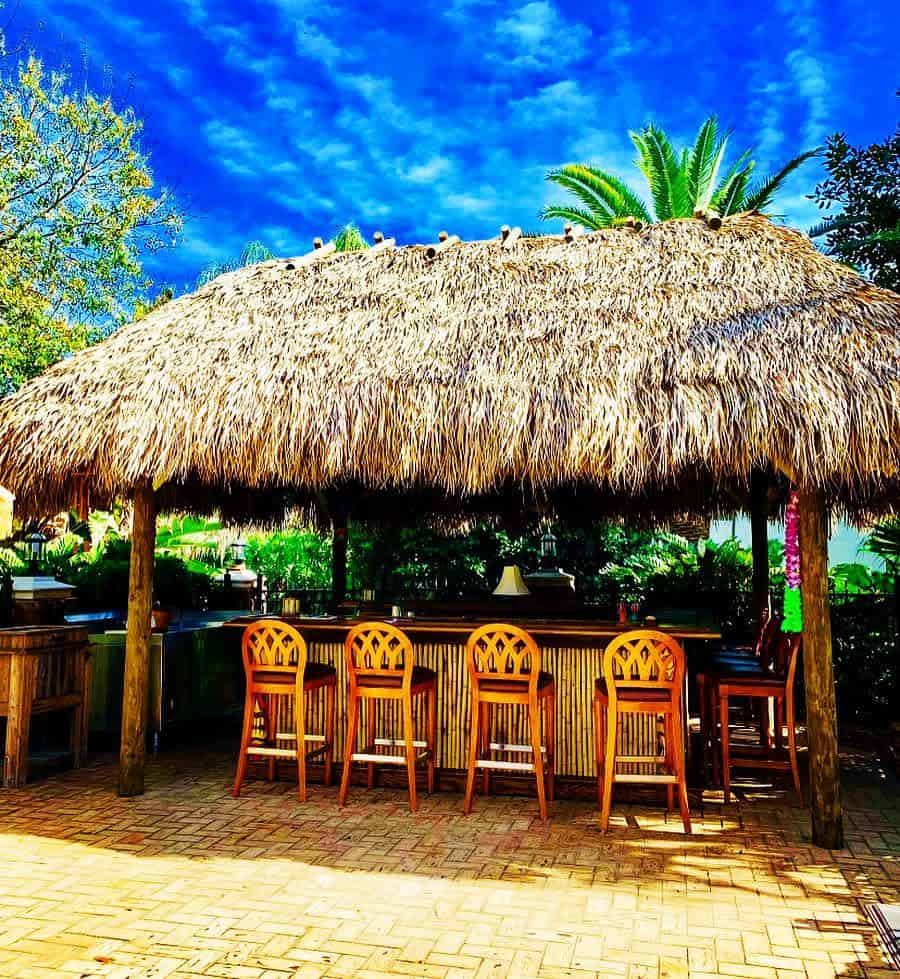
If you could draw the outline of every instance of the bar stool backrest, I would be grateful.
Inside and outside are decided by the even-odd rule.
[[[602,672],[611,700],[617,688],[640,689],[656,689],[667,688],[680,697],[684,686],[685,666],[685,656],[681,645],[672,637],[662,632],[651,630],[633,630],[617,637],[609,643],[603,655]]]
[[[349,631],[345,643],[345,656],[348,673],[352,683],[356,683],[358,677],[377,677],[400,678],[403,686],[411,686],[414,657],[412,642],[405,632],[388,623],[373,621],[358,624]]]
[[[467,641],[467,665],[474,687],[484,680],[507,679],[513,681],[528,681],[530,691],[537,689],[541,663],[541,656],[538,644],[528,632],[513,625],[498,623],[492,623],[480,627],[471,634]]]
[[[756,654],[765,668],[771,669],[775,661],[775,652],[782,634],[781,630],[782,618],[776,615],[770,614],[761,628],[756,647]]]
[[[278,619],[261,619],[248,626],[243,633],[242,650],[244,666],[248,680],[252,679],[254,673],[261,672],[272,673],[276,672],[297,673],[302,676],[307,660],[307,647],[302,635],[292,626]]]
[[[773,659],[771,668],[774,674],[784,681],[789,688],[793,686],[802,642],[802,635],[798,633],[780,633],[777,639],[773,644]]]

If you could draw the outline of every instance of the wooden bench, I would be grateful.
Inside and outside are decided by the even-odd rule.
[[[71,712],[70,750],[74,767],[80,767],[86,754],[90,681],[90,649],[87,630],[76,626],[30,626],[0,630],[0,717],[6,717],[3,781],[4,787],[20,787],[27,781],[29,736],[32,715],[63,710]]]

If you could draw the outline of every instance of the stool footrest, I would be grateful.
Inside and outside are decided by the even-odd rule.
[[[290,733],[277,733],[275,736],[276,741],[297,741],[296,734]],[[320,742],[325,743],[325,736],[320,734],[304,734],[304,741]]]
[[[251,746],[246,749],[246,755],[251,755],[273,757],[279,757],[296,759],[297,755],[296,749],[290,748],[282,748],[262,746]]]
[[[407,764],[407,757],[404,755],[387,755],[374,752],[356,752],[351,755],[351,762],[381,763],[403,765]],[[426,749],[418,753],[415,758],[416,763],[426,760],[429,756],[430,752]]]
[[[675,775],[631,774],[622,774],[618,773],[613,776],[615,782],[631,783],[638,784],[642,783],[655,784],[678,784],[678,780]]]
[[[489,750],[502,752],[524,754],[533,754],[533,749],[531,745],[510,744],[499,742],[491,742],[489,745]],[[541,746],[541,753],[545,755],[547,750],[545,746]]]
[[[484,759],[478,759],[476,762],[476,768],[482,769],[503,770],[534,773],[535,769],[534,763],[529,762],[518,762]]]
[[[376,746],[381,746],[402,747],[406,745],[406,741],[403,739],[379,738],[375,738],[372,743]],[[427,742],[423,740],[413,740],[412,745],[417,748],[427,748]]]

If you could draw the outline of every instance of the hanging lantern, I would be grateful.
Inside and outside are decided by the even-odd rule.
[[[803,614],[801,592],[800,550],[799,533],[799,502],[796,490],[791,490],[785,515],[785,586],[782,631],[788,633],[799,633],[803,631]]]

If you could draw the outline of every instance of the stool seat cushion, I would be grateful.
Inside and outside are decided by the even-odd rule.
[[[263,668],[254,670],[253,679],[255,683],[276,684],[281,684],[292,689],[296,683],[296,676],[295,672],[267,671]],[[304,671],[304,683],[319,682],[331,677],[336,677],[336,670],[332,665],[308,661]]]
[[[394,675],[368,675],[362,672],[358,676],[357,683],[358,687],[389,689],[402,687],[402,671]],[[411,689],[424,688],[436,684],[436,672],[430,669],[422,666],[413,666],[411,684]]]
[[[650,687],[633,688],[618,686],[616,692],[618,700],[624,702],[638,702],[669,703],[672,699],[669,690],[664,688],[655,689]],[[602,701],[608,701],[609,695],[605,679],[601,677],[595,680],[595,698]]]
[[[480,679],[478,684],[480,691],[502,693],[527,693],[529,682],[529,676],[506,676],[502,674],[497,674],[496,678]],[[538,692],[547,691],[553,686],[554,680],[552,674],[540,670],[538,677]]]

